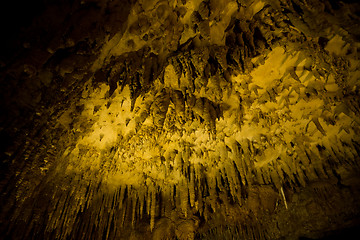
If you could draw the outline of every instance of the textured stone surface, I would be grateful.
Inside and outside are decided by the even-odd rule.
[[[347,1],[262,0],[225,1],[219,0],[197,1],[104,1],[40,2],[33,15],[23,15],[24,25],[4,29],[13,34],[2,49],[1,66],[1,115],[0,119],[1,149],[1,235],[11,239],[43,238],[50,239],[295,239],[301,237],[318,238],[345,228],[351,228],[359,224],[359,160],[360,154],[359,85],[360,73],[359,4]]]

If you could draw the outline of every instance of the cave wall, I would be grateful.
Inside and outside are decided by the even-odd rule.
[[[7,15],[2,15],[6,37],[1,48],[1,115],[0,120],[1,152],[1,235],[8,239],[238,239],[320,238],[340,229],[359,226],[359,162],[360,148],[359,109],[360,49],[359,4],[354,1],[276,0],[140,1],[104,1],[37,1],[35,5],[17,3],[5,9],[10,17],[17,13],[22,23],[11,26]]]

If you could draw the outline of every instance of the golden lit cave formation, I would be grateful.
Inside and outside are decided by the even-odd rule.
[[[2,109],[1,128],[2,147],[1,158],[1,235],[6,239],[292,239],[337,236],[342,238],[355,231],[360,219],[359,163],[360,149],[359,89],[360,85],[360,48],[359,5],[356,1],[296,0],[212,0],[198,1],[155,0],[119,1],[101,0],[45,3],[27,25],[15,30],[1,58]]]

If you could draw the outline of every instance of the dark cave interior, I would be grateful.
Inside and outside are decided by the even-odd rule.
[[[0,194],[0,238],[5,239],[358,239],[360,233],[360,4],[355,0],[118,0],[37,0],[33,1],[8,1],[1,3],[0,88],[0,153],[1,163]]]

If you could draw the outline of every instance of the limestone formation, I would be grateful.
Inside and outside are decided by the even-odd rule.
[[[36,11],[21,16],[22,24],[4,27],[6,42],[1,48],[0,70],[1,114],[0,119],[1,151],[1,190],[0,234],[5,239],[278,239],[321,238],[349,228],[354,232],[359,223],[360,205],[360,94],[360,44],[359,19],[360,5],[355,1],[301,0],[203,0],[189,1],[166,0],[80,1],[41,1],[33,6]],[[18,11],[18,6],[8,6],[10,15]]]

